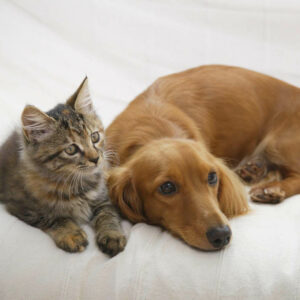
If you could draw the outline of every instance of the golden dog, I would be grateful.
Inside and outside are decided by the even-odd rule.
[[[228,218],[245,213],[249,210],[244,189],[236,174],[229,167],[234,168],[243,180],[249,183],[258,183],[272,170],[278,170],[282,176],[282,180],[263,184],[252,188],[250,195],[253,200],[266,203],[276,203],[300,191],[299,159],[300,147],[300,89],[271,77],[241,68],[225,66],[211,65],[192,69],[160,78],[134,100],[114,121],[107,130],[107,146],[115,155],[112,159],[113,168],[108,183],[111,199],[120,209],[124,216],[133,222],[145,222],[152,224],[161,225],[194,247],[206,250],[220,249],[229,243],[231,236]]]

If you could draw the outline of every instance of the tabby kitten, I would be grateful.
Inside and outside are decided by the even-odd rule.
[[[118,214],[110,202],[107,192],[105,174],[108,165],[104,148],[104,132],[102,124],[93,108],[86,78],[74,94],[69,98],[65,104],[60,104],[45,114],[33,106],[26,106],[22,114],[22,132],[15,131],[0,148],[0,200],[5,203],[8,211],[30,225],[40,228],[51,236],[59,248],[69,252],[82,252],[88,244],[87,235],[78,225],[83,222],[91,222],[96,234],[96,242],[103,252],[114,255],[123,250],[126,244],[126,240],[122,231]]]

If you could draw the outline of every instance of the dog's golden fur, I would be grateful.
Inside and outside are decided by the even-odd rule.
[[[228,218],[248,212],[248,206],[243,186],[234,172],[227,167],[235,168],[236,172],[248,183],[257,183],[272,170],[278,169],[283,177],[282,180],[255,186],[251,191],[251,198],[256,201],[273,203],[300,192],[299,157],[300,148],[299,131],[300,93],[298,88],[271,77],[241,68],[213,65],[200,67],[160,78],[134,100],[115,120],[107,130],[107,142],[110,149],[118,154],[119,160],[115,159],[113,168],[108,182],[112,201],[117,204],[124,215],[134,222],[144,221],[153,224],[161,225],[182,238],[189,244],[202,249],[213,249],[205,234],[210,227],[228,225]],[[164,196],[159,191],[160,185],[167,181],[175,182],[178,189],[176,193],[170,196]],[[219,182],[214,186],[207,185],[207,176],[210,171],[216,171]]]

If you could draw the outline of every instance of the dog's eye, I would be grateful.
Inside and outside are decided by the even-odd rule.
[[[208,176],[207,180],[209,185],[215,185],[217,183],[218,179],[216,172],[210,172],[208,175]]]
[[[65,149],[65,152],[69,155],[73,155],[77,153],[78,152],[78,148],[77,145],[73,144],[69,146]]]
[[[164,183],[159,187],[159,192],[164,195],[169,195],[173,194],[177,191],[177,187],[176,186],[173,182],[169,181],[168,181]]]

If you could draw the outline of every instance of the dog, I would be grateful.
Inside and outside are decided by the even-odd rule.
[[[108,179],[108,186],[111,199],[119,208],[123,215],[133,222],[142,222],[162,226],[191,246],[204,250],[220,250],[229,243],[232,235],[228,220],[233,217],[247,213],[249,209],[244,186],[240,178],[245,182],[257,184],[250,190],[250,196],[253,201],[264,203],[278,203],[291,196],[300,192],[300,89],[277,79],[244,68],[218,65],[207,65],[159,78],[133,101],[128,106],[112,123],[106,131],[108,150],[110,148],[112,169]],[[281,175],[281,180],[260,183],[269,173],[277,170]]]

